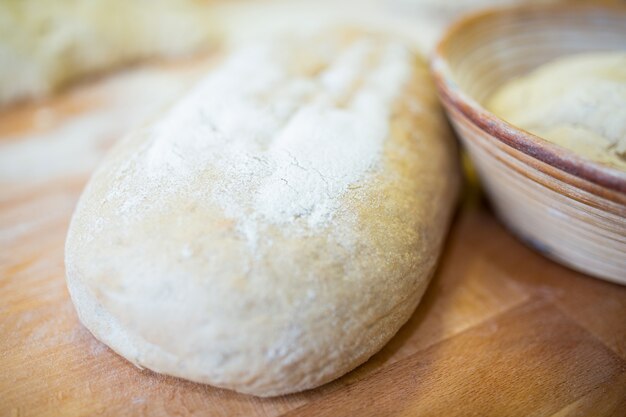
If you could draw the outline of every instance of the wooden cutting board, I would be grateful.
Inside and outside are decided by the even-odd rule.
[[[293,415],[304,416],[381,415],[462,416],[626,416],[626,287],[593,279],[560,266],[535,253],[511,236],[495,218],[476,187],[468,186],[453,225],[439,268],[422,302],[409,321],[382,351],[351,373],[316,390],[272,399],[261,399],[140,370],[94,339],[78,322],[64,283],[63,244],[72,210],[90,172],[104,152],[125,130],[150,114],[194,78],[204,63],[170,67],[138,68],[108,79],[93,80],[54,99],[12,108],[0,114],[0,416],[214,416]]]

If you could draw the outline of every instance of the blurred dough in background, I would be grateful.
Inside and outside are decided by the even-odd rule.
[[[186,55],[208,47],[216,32],[207,1],[191,0],[1,0],[0,5],[0,105],[31,97],[38,97],[54,91],[74,78],[108,69],[149,57]]]
[[[354,25],[402,36],[424,54],[428,54],[447,25],[459,15],[485,7],[515,4],[541,4],[563,2],[618,2],[622,0],[348,0],[341,1],[325,0],[31,0],[0,0],[0,105],[24,99],[43,96],[82,76],[107,70],[150,57],[173,57],[192,54],[222,43],[228,45],[288,33],[318,32],[325,27]]]

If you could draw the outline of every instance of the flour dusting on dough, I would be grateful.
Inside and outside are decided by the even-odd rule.
[[[311,227],[325,226],[339,206],[339,200],[350,184],[357,182],[378,163],[389,127],[390,111],[410,73],[412,65],[408,51],[399,43],[372,38],[366,38],[342,45],[322,44],[311,62],[295,63],[293,57],[298,51],[284,45],[256,45],[240,51],[207,77],[185,98],[166,115],[150,134],[154,136],[145,167],[152,182],[169,181],[168,190],[176,190],[197,176],[214,169],[217,174],[219,191],[211,194],[227,216],[237,219],[240,232],[252,243],[256,240],[259,222],[280,224],[302,219]]]

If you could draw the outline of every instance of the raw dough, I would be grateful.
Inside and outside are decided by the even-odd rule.
[[[566,56],[544,65],[527,75],[511,81],[500,87],[488,102],[487,107],[502,118],[547,140],[569,149],[580,155],[615,168],[626,170],[626,52],[603,52]]]
[[[67,282],[81,321],[97,338],[140,367],[263,397],[313,388],[347,373],[378,351],[410,317],[426,287],[437,260],[453,208],[459,180],[455,146],[437,100],[426,65],[398,41],[353,31],[343,31],[308,39],[294,39],[249,47],[231,55],[176,105],[152,123],[131,134],[115,148],[94,175],[79,202],[70,227],[66,249]]]
[[[217,23],[212,17],[207,0],[4,0],[0,2],[0,105],[27,98],[42,96],[77,78],[150,57],[167,57],[185,55],[209,47],[217,34]]]

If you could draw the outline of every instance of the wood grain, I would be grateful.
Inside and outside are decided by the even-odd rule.
[[[469,186],[454,223],[438,272],[414,315],[385,348],[364,365],[340,379],[312,391],[270,399],[259,399],[138,369],[94,339],[79,323],[65,287],[63,260],[64,239],[71,213],[89,173],[56,172],[38,180],[10,181],[0,177],[0,416],[208,416],[351,415],[612,416],[626,416],[626,288],[584,276],[551,262],[521,244],[499,224],[475,187]],[[15,143],[30,140],[27,121],[44,105],[53,110],[59,105],[57,124],[111,104],[105,100],[90,101],[91,105],[68,111],[66,103],[79,102],[82,89],[99,89],[97,85],[87,85],[43,104],[11,109],[0,115],[0,132],[12,132],[0,138],[0,152],[11,152]]]

